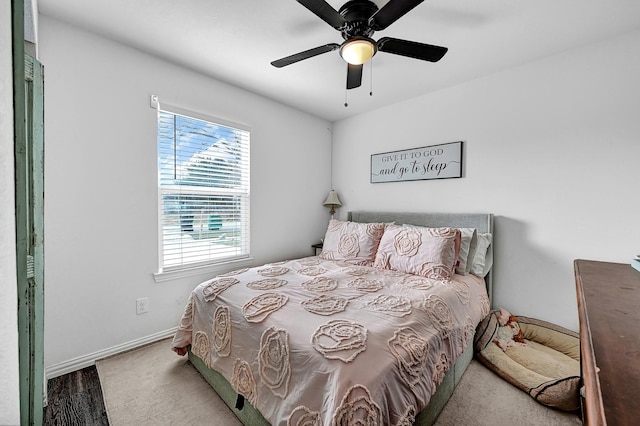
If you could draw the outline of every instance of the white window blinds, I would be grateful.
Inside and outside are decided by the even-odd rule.
[[[163,272],[249,257],[249,158],[250,132],[238,125],[220,124],[219,120],[211,119],[163,105],[158,107],[158,153],[160,228],[160,268]]]

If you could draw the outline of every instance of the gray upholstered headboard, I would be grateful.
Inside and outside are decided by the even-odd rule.
[[[365,223],[374,222],[383,222],[387,223],[394,222],[397,224],[408,224],[420,226],[439,227],[476,228],[478,232],[483,233],[490,232],[493,236],[492,241],[495,241],[495,235],[493,223],[493,215],[482,213],[475,214],[457,213],[419,213],[397,212],[352,211],[348,213],[348,220],[355,222],[361,222]],[[491,270],[485,278],[485,280],[490,301],[492,301],[492,290],[493,286],[492,277],[493,274]],[[493,260],[493,242],[489,247],[487,255]]]

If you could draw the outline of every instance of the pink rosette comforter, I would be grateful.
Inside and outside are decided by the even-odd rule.
[[[237,392],[245,397],[272,425],[333,424],[362,424],[399,425],[412,424],[415,415],[423,409],[447,371],[472,340],[476,326],[489,312],[489,301],[483,279],[470,275],[454,275],[450,280],[438,280],[382,269],[310,257],[230,272],[202,283],[191,294],[171,347],[179,353],[191,344],[191,351],[207,365],[222,374]]]

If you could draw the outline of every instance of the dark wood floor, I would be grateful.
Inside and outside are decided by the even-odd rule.
[[[44,426],[58,425],[63,426],[75,425],[98,426],[108,426],[109,424],[104,404],[102,391],[97,371],[94,365],[78,371],[54,378],[48,381],[47,387],[48,403],[44,410]]]

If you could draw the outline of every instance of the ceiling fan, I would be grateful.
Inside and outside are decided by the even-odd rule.
[[[296,0],[302,5],[341,33],[345,41],[341,44],[331,43],[294,54],[271,62],[273,66],[279,68],[325,53],[340,49],[341,56],[348,63],[347,74],[347,90],[361,86],[363,65],[379,51],[432,62],[437,62],[445,55],[448,49],[444,47],[388,37],[384,37],[376,41],[371,38],[375,31],[383,30],[422,2],[424,0],[389,0],[380,10],[376,4],[369,0],[349,0],[337,11],[324,0]]]

